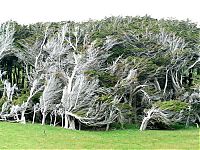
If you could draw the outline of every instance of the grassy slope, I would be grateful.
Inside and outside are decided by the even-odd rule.
[[[94,149],[131,149],[135,148],[150,149],[154,149],[158,148],[163,149],[165,148],[170,149],[198,149],[199,145],[199,130],[194,128],[178,130],[158,131],[154,130],[150,130],[142,132],[138,131],[138,129],[134,128],[123,130],[107,131],[109,132],[101,131],[75,131],[67,130],[57,127],[46,126],[26,124],[26,125],[11,123],[0,122],[0,149],[8,148],[11,149],[32,149],[36,148],[47,149],[51,148],[56,149],[71,148],[81,149],[79,148],[89,149],[93,148]]]

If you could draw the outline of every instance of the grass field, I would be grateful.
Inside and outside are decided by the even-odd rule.
[[[149,130],[142,132],[138,131],[138,129],[134,127],[130,127],[124,130],[100,131],[77,131],[67,130],[59,127],[43,126],[37,124],[35,125],[28,124],[24,125],[22,124],[12,123],[0,122],[0,149],[63,149],[191,149],[199,149],[199,130],[195,128],[184,129],[174,130]]]

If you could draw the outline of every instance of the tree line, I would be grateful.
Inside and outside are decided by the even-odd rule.
[[[28,121],[37,122],[44,124],[58,125],[68,129],[77,129],[95,127],[104,127],[107,131],[114,122],[122,126],[127,123],[134,123],[140,125],[140,130],[144,130],[147,128],[169,128],[176,124],[184,124],[187,126],[200,122],[199,102],[200,98],[199,87],[200,76],[199,63],[200,59],[199,50],[199,36],[200,30],[195,23],[189,21],[169,20],[158,20],[145,15],[144,17],[111,17],[96,21],[91,20],[80,23],[67,21],[65,22],[51,22],[26,25],[21,25],[15,22],[11,21],[1,24],[0,31],[0,56],[1,100],[0,98],[1,111],[0,116],[1,120],[14,121],[25,123]]]

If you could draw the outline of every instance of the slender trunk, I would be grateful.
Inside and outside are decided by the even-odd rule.
[[[190,118],[191,110],[191,106],[189,106],[189,112],[186,123],[186,127],[190,126],[189,125]]]
[[[21,69],[19,65],[17,72],[17,78],[16,76],[17,80],[17,85],[21,84],[19,83],[20,79],[20,73]],[[21,88],[21,85],[20,86]]]
[[[25,114],[25,110],[23,110],[21,114],[21,123],[25,124],[26,123]]]
[[[42,125],[45,125],[46,114],[45,111],[42,113]]]
[[[17,112],[16,115],[17,122],[19,122],[19,118]]]
[[[79,130],[81,130],[81,122],[79,122]]]
[[[110,126],[109,122],[106,126],[106,131],[108,131]]]
[[[51,115],[50,113],[50,127],[52,125],[53,117],[52,113]]]
[[[35,110],[34,110],[32,122],[33,125],[35,121],[35,117],[36,113]]]
[[[165,84],[163,92],[163,95],[165,95],[168,83],[168,74],[169,70],[166,71]]]
[[[189,125],[190,115],[190,113],[187,118],[186,125],[187,128]]]
[[[181,74],[181,76],[180,83],[182,87],[183,84],[183,76]]]
[[[146,128],[148,124],[149,119],[150,121],[150,116],[149,118],[148,116],[144,118],[140,127],[140,131],[144,131]]]
[[[1,97],[5,97],[6,95],[6,87],[4,83],[4,87],[3,96]]]
[[[64,121],[63,123],[64,118],[62,113],[61,116],[62,128],[64,127],[63,125]]]
[[[200,116],[196,113],[194,114],[198,120],[199,123],[200,121]]]
[[[177,79],[175,78],[173,73],[171,69],[171,77],[174,89],[175,89],[177,95],[178,91],[179,93],[180,88],[177,82]]]
[[[54,124],[55,127],[56,125],[57,115],[55,111],[55,113]]]
[[[161,88],[159,83],[156,77],[155,79],[156,87],[160,92],[161,90]]]
[[[17,68],[15,63],[14,68],[13,79],[13,83],[16,83],[16,80]]]

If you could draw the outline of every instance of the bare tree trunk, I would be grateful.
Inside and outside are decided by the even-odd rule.
[[[42,114],[42,125],[45,125],[46,115],[46,113],[44,111]]]
[[[21,70],[21,66],[19,66],[17,72],[17,78],[16,76],[17,81],[17,85],[20,85],[21,88],[21,82],[19,82],[21,77],[20,74]]]
[[[19,122],[19,118],[17,112],[16,115],[17,122]]]
[[[70,116],[69,115],[65,113],[65,127],[63,128],[75,130],[75,118]]]
[[[186,125],[187,128],[189,125],[190,115],[190,113],[187,118]]]
[[[13,83],[16,83],[16,78],[17,68],[15,63],[14,68],[13,79]],[[17,83],[17,85],[18,85],[18,84]]]
[[[166,71],[165,84],[163,92],[163,95],[165,95],[168,83],[168,74],[169,70]]]
[[[50,127],[52,125],[53,117],[52,113],[51,115],[50,113]]]
[[[191,110],[191,106],[189,106],[189,112],[186,123],[186,127],[190,126],[189,125],[190,118]]]
[[[109,122],[106,126],[106,131],[108,131],[110,126]]]
[[[81,122],[79,122],[79,130],[81,130]]]
[[[63,114],[61,114],[61,118],[62,128],[64,127],[64,121],[63,123],[64,119]]]
[[[197,113],[193,114],[195,115],[199,122],[200,122],[200,117]]]
[[[21,123],[25,124],[26,123],[25,114],[25,110],[22,110],[21,117]]]
[[[144,118],[140,127],[140,131],[144,131],[146,128],[148,124],[149,119],[150,121],[150,116],[149,118],[148,116]]]
[[[181,74],[180,81],[181,87],[183,84],[183,76]]]
[[[6,95],[6,88],[4,84],[4,89],[2,98],[3,97],[7,96]]]
[[[155,79],[156,87],[160,92],[161,90],[161,88],[159,83],[156,77]]]
[[[148,124],[148,123],[152,116],[151,116],[153,112],[155,109],[156,108],[152,108],[147,112],[147,116],[145,117],[144,118],[140,127],[140,131],[141,131],[145,130]]]
[[[55,116],[54,121],[54,126],[56,126],[57,115],[55,111],[55,115],[54,113]]]
[[[33,125],[35,121],[35,117],[36,113],[35,110],[34,110],[32,122]]]

